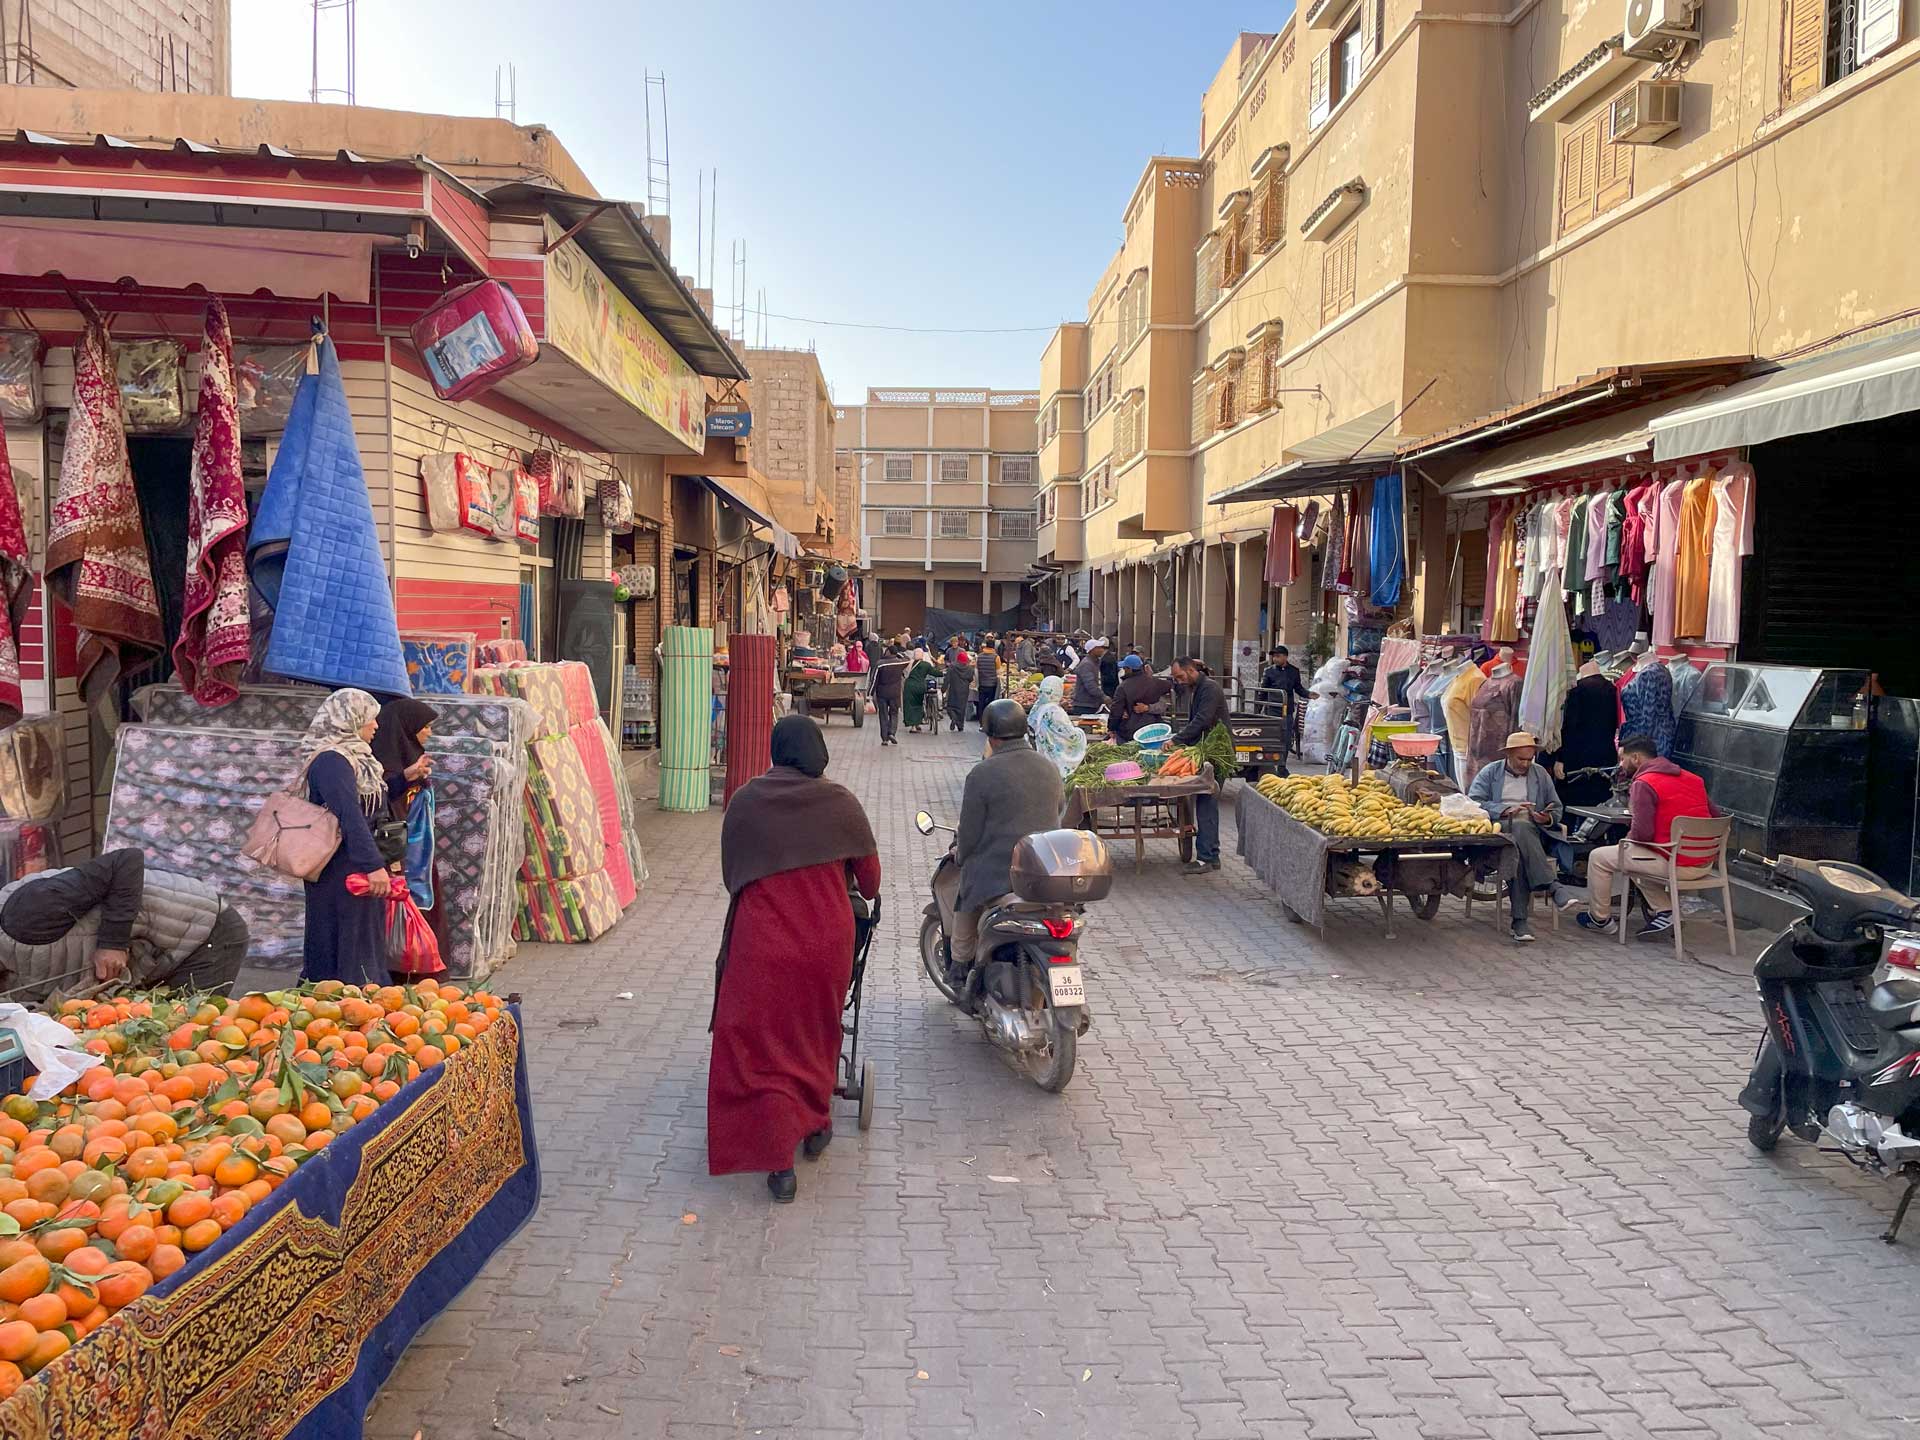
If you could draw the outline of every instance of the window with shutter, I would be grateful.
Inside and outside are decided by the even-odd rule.
[[[1256,232],[1256,248],[1263,254],[1279,246],[1283,242],[1286,219],[1286,180],[1280,166],[1277,162],[1260,181],[1256,202],[1257,227]]]
[[[1212,432],[1211,413],[1211,376],[1203,372],[1194,377],[1192,389],[1191,425],[1190,430],[1192,442],[1197,444],[1206,439]]]
[[[1314,56],[1310,64],[1308,93],[1309,103],[1309,114],[1308,121],[1310,129],[1316,129],[1326,121],[1330,109],[1329,81],[1331,50],[1323,50]]]
[[[1785,0],[1782,30],[1781,104],[1788,107],[1817,92],[1822,86],[1826,42],[1827,0]]]
[[[1571,129],[1563,138],[1561,152],[1560,220],[1559,229],[1563,235],[1594,218],[1597,181],[1597,154],[1598,132],[1593,120]]]
[[[1269,343],[1264,337],[1251,346],[1243,375],[1242,411],[1248,415],[1260,414],[1269,408],[1270,401],[1267,388],[1268,369],[1266,359]]]
[[[1246,215],[1244,209],[1234,215],[1223,227],[1221,253],[1221,287],[1226,290],[1237,284],[1244,277],[1247,267],[1246,234]]]
[[[1594,118],[1594,142],[1596,149],[1596,184],[1594,209],[1597,214],[1604,214],[1631,198],[1635,146],[1614,143],[1607,138],[1605,129],[1611,104],[1604,104]]]
[[[1196,249],[1195,264],[1195,315],[1203,314],[1212,306],[1218,295],[1218,233],[1206,237]]]
[[[1863,64],[1892,49],[1900,40],[1902,11],[1901,0],[1858,0],[1856,24],[1857,28],[1856,63]]]
[[[1358,59],[1358,68],[1363,71],[1379,52],[1381,41],[1381,18],[1379,12],[1380,0],[1361,0]]]
[[[1352,307],[1355,297],[1357,274],[1357,222],[1326,245],[1323,263],[1321,309],[1321,324],[1325,325]]]

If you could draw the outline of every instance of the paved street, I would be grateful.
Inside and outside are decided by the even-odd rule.
[[[1516,949],[1480,910],[1469,924],[1457,904],[1389,944],[1363,902],[1337,902],[1324,938],[1291,923],[1231,853],[1220,876],[1183,878],[1165,842],[1098,907],[1086,956],[1096,1021],[1067,1094],[1041,1095],[931,990],[912,951],[934,846],[911,829],[917,805],[952,816],[976,738],[909,736],[894,750],[836,720],[831,774],[862,795],[882,842],[887,910],[868,975],[866,1047],[880,1070],[877,1116],[863,1136],[846,1105],[828,1156],[801,1167],[799,1203],[772,1207],[761,1177],[705,1175],[705,1029],[720,920],[719,815],[642,815],[652,879],[623,927],[592,948],[529,947],[495,982],[524,995],[545,1185],[535,1218],[405,1357],[370,1418],[370,1436],[1101,1436],[1526,1440],[1541,1435],[1896,1438],[1920,1433],[1920,1222],[1899,1250],[1877,1243],[1897,1193],[1790,1139],[1772,1160],[1748,1152],[1736,1093],[1758,1029],[1748,978],[1705,923],[1685,965],[1665,946],[1617,946],[1564,931]]]

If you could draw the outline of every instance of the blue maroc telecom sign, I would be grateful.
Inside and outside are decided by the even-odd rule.
[[[706,432],[709,437],[743,438],[749,436],[751,429],[751,412],[717,412],[706,415]]]

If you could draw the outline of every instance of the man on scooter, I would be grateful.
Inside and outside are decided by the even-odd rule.
[[[1644,735],[1627,737],[1619,746],[1619,772],[1630,780],[1629,803],[1632,819],[1627,838],[1619,844],[1599,847],[1588,854],[1588,890],[1585,911],[1578,916],[1578,924],[1592,932],[1612,934],[1617,924],[1609,911],[1618,876],[1623,870],[1639,885],[1650,912],[1647,924],[1636,933],[1639,940],[1671,939],[1673,899],[1663,883],[1669,870],[1665,851],[1644,847],[1668,845],[1674,819],[1718,816],[1721,812],[1709,801],[1702,778],[1659,756],[1656,742]]]
[[[939,896],[950,944],[953,975],[962,977],[970,967],[977,947],[979,918],[988,907],[1011,892],[1012,851],[1024,835],[1057,828],[1064,800],[1062,781],[1055,766],[1026,743],[1026,712],[1017,701],[1005,698],[992,701],[981,717],[990,753],[967,774],[954,846],[957,863],[940,874]]]

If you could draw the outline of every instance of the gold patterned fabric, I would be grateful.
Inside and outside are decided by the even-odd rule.
[[[0,1403],[0,1437],[51,1440],[57,1437],[135,1437],[139,1440],[308,1440],[359,1435],[365,1411],[412,1336],[438,1313],[533,1210],[540,1186],[517,1010],[509,1011],[485,1035],[413,1083],[309,1162],[197,1263],[132,1304]]]

